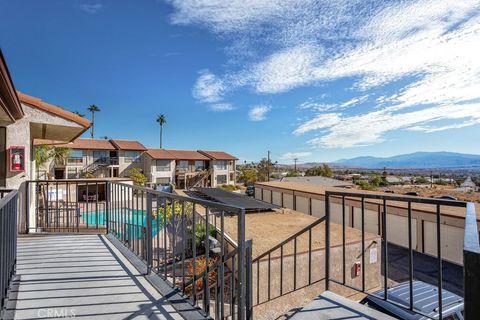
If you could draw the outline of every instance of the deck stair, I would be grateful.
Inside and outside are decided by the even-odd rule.
[[[191,179],[193,180],[190,184],[189,182],[190,186],[187,188],[190,190],[197,187],[200,187],[202,182],[206,179],[208,178],[208,177],[212,172],[212,170],[210,169],[206,169],[200,172]]]
[[[86,166],[81,170],[80,175],[83,176],[89,175],[94,173],[100,169],[107,167],[109,164],[106,162],[94,162]]]

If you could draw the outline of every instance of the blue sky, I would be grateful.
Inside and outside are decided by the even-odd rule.
[[[0,42],[18,90],[71,110],[86,112],[87,105],[96,104],[103,110],[96,115],[96,135],[139,140],[149,147],[158,147],[159,131],[155,118],[160,112],[166,115],[164,138],[166,148],[226,150],[244,160],[257,161],[271,149],[274,160],[289,164],[296,156],[300,162],[329,161],[363,155],[385,156],[418,151],[452,151],[478,154],[480,131],[480,8],[478,1],[455,1],[277,0],[265,1],[243,0],[144,0],[140,1],[74,0],[0,0]]]

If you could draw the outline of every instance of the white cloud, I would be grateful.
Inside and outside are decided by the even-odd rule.
[[[313,153],[309,152],[287,152],[280,156],[280,159],[283,160],[290,160],[307,157],[311,155]]]
[[[403,113],[396,113],[390,109],[386,108],[381,110],[355,116],[331,116],[336,120],[329,122],[320,122],[317,124],[312,120],[301,125],[294,132],[300,134],[320,128],[326,129],[326,134],[317,137],[310,140],[309,143],[313,145],[329,148],[343,148],[369,145],[385,141],[384,134],[396,130],[403,129],[417,131],[430,132],[458,128],[480,124],[480,103],[475,104],[451,105],[427,108],[422,110]],[[444,126],[428,126],[428,124],[433,124],[438,121],[445,121],[443,120],[460,121],[460,123]]]
[[[327,128],[331,127],[337,124],[341,121],[341,113],[328,113],[326,114],[320,114],[314,117],[314,118],[303,123],[296,129],[294,130],[294,134],[299,135],[315,130]]]
[[[318,114],[298,126],[294,133],[298,135],[317,130],[319,135],[309,143],[325,147],[344,147],[366,145],[383,141],[386,132],[405,129],[425,133],[458,128],[478,124],[477,105],[471,102],[480,99],[480,60],[477,56],[480,51],[480,2],[476,0],[414,0],[410,1],[284,0],[261,1],[249,0],[169,0],[175,9],[171,20],[178,24],[196,24],[206,28],[230,41],[233,47],[246,48],[250,58],[237,64],[238,69],[230,68],[224,75],[201,74],[193,93],[201,101],[217,102],[228,92],[247,87],[259,94],[277,94],[297,88],[347,79],[355,82],[353,89],[359,96],[346,102],[335,101],[335,92],[330,92],[331,103],[308,101],[300,105],[300,109],[314,110]],[[382,92],[369,109],[355,108],[355,116],[332,113],[365,103],[379,87],[394,92]],[[453,121],[447,125],[433,125],[438,118]],[[267,110],[259,118],[263,119]],[[416,111],[409,111],[414,106]]]
[[[251,121],[262,121],[266,119],[266,115],[270,110],[271,108],[268,106],[263,105],[259,105],[251,108],[248,114]]]
[[[92,14],[91,15],[98,13],[103,7],[103,4],[99,3],[94,3],[96,4],[80,4],[78,5],[81,10],[88,14]]]
[[[200,76],[197,80],[195,84],[192,92],[194,97],[199,100],[205,102],[219,102],[222,98],[222,96],[225,90],[225,86],[223,81],[207,70],[202,72]]]
[[[214,104],[210,105],[210,108],[212,111],[221,112],[234,110],[235,108],[232,104],[228,103],[216,103],[218,104]]]

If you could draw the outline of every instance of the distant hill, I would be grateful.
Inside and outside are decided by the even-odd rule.
[[[366,156],[349,159],[344,159],[333,162],[334,165],[338,165],[350,167],[365,168],[373,169],[374,168],[381,168],[385,167],[390,168],[455,168],[476,167],[480,167],[480,155],[466,154],[447,152],[415,152],[417,153],[406,154],[383,158],[377,157]]]

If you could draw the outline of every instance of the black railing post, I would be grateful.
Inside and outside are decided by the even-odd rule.
[[[152,266],[152,250],[153,252],[152,243],[152,194],[148,192],[147,191],[146,216],[146,222],[147,226],[146,239],[147,245],[146,243],[147,255],[147,274],[150,274]]]
[[[478,307],[478,302],[480,298],[480,278],[478,275],[480,268],[480,248],[478,231],[476,214],[475,213],[475,207],[473,203],[468,203],[466,208],[465,229],[463,257],[464,287],[464,319],[469,320],[480,319],[480,310]]]
[[[325,193],[325,290],[329,290],[330,265],[330,217],[329,194],[327,190]]]
[[[245,319],[245,254],[246,256],[245,247],[245,209],[241,209],[238,213],[238,250],[238,286],[237,290],[238,304],[238,312],[237,310],[238,319],[243,320]]]
[[[106,181],[108,182],[105,182],[106,197],[105,200],[105,218],[106,232],[108,235],[110,228],[109,224],[110,222],[110,217],[109,219],[110,213],[110,203],[109,205],[110,199],[110,182]],[[98,196],[98,191],[97,193],[97,198]]]
[[[252,286],[252,240],[248,240],[246,243],[246,300],[246,319],[248,320],[253,319],[253,309]]]

